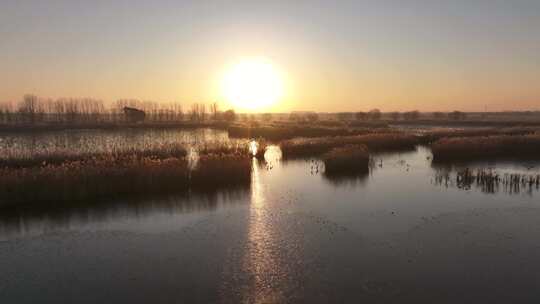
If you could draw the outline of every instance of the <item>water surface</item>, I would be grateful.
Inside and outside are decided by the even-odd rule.
[[[251,188],[205,195],[193,195],[150,201],[122,201],[98,206],[30,213],[3,214],[0,227],[0,303],[114,302],[145,303],[153,302],[216,303],[290,303],[393,302],[468,303],[477,302],[516,303],[540,300],[540,292],[536,287],[540,274],[540,203],[537,190],[510,194],[506,192],[487,193],[478,188],[463,189],[433,182],[441,168],[432,165],[430,151],[421,147],[417,151],[374,156],[373,167],[369,174],[338,179],[325,177],[323,164],[316,159],[281,161],[274,148],[265,161],[254,160]],[[467,166],[478,168],[491,167],[508,172],[538,173],[540,167],[535,163],[484,163]]]

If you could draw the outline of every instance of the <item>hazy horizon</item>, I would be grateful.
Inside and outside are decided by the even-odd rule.
[[[266,58],[280,73],[284,92],[277,102],[256,112],[283,112],[309,110],[320,112],[366,111],[376,107],[384,111],[485,111],[526,110],[540,110],[540,1],[410,1],[405,5],[399,1],[340,1],[338,5],[325,1],[275,1],[271,2],[215,1],[114,1],[6,1],[0,3],[0,63],[3,72],[0,76],[0,102],[20,100],[27,92],[46,98],[71,97],[92,97],[110,102],[123,98],[175,102],[188,106],[196,102],[220,102],[222,110],[231,106],[219,89],[221,79],[231,65],[246,58]]]

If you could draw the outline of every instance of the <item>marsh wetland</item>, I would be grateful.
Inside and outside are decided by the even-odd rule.
[[[38,299],[43,303],[116,301],[135,303],[164,302],[278,303],[297,302],[313,303],[346,302],[365,300],[375,303],[429,301],[448,303],[480,301],[501,302],[526,302],[540,297],[534,288],[540,272],[539,246],[540,216],[538,176],[540,172],[540,161],[495,160],[444,164],[434,162],[430,147],[423,145],[410,145],[410,135],[392,135],[391,151],[381,151],[380,135],[352,138],[308,140],[313,156],[303,150],[305,142],[283,142],[285,148],[282,152],[278,143],[268,143],[264,157],[252,157],[242,149],[250,142],[246,139],[229,139],[226,131],[201,129],[187,131],[65,131],[13,137],[3,135],[0,144],[6,164],[16,155],[32,159],[37,153],[46,158],[61,153],[96,158],[95,153],[146,151],[175,143],[186,149],[174,156],[189,171],[189,155],[195,152],[212,157],[234,154],[243,165],[236,169],[222,167],[231,159],[220,159],[221,166],[209,165],[210,174],[190,182],[203,183],[209,180],[212,187],[181,186],[183,175],[176,176],[167,170],[166,179],[139,180],[139,189],[172,189],[177,181],[179,190],[153,195],[112,195],[107,198],[89,196],[81,200],[78,192],[64,202],[50,201],[4,203],[0,216],[0,299],[6,303],[31,303]],[[346,170],[345,174],[326,174],[325,163],[337,162],[336,168],[347,167],[346,161],[361,162],[368,170]],[[18,159],[17,167],[8,170],[32,170],[33,164]],[[240,170],[236,174],[224,176],[222,170]],[[334,149],[337,142],[347,144],[349,148]],[[288,150],[299,152],[293,157],[284,157]],[[113,182],[129,177],[122,173]],[[81,166],[94,163],[83,160]]]

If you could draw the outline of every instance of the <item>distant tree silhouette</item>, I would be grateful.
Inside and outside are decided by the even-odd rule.
[[[370,119],[375,120],[380,120],[380,119],[382,115],[380,110],[378,109],[373,109],[369,111],[368,116]]]
[[[234,110],[230,109],[223,113],[223,118],[225,121],[232,122],[236,120],[236,114]]]
[[[38,110],[38,98],[34,95],[28,94],[23,97],[23,99],[19,106],[19,112],[28,122],[33,123],[36,121],[36,118]]]
[[[433,118],[438,119],[443,119],[445,118],[445,114],[442,112],[433,112],[432,114]]]
[[[399,120],[400,116],[401,116],[400,112],[396,112],[398,111],[395,112],[391,112],[390,115],[391,119],[395,121]]]
[[[308,115],[307,113],[307,118],[309,122],[313,123],[319,120],[319,115],[316,113],[309,113]]]
[[[349,120],[351,120],[353,116],[353,114],[349,112],[339,112],[341,113],[337,113],[338,120],[344,121]]]
[[[368,116],[369,115],[365,112],[363,112],[359,111],[361,112],[356,112],[355,115],[356,120],[366,120]]]
[[[405,120],[417,120],[420,116],[420,112],[416,110],[415,111],[411,111],[407,112],[404,113],[403,116]]]
[[[448,114],[448,118],[452,120],[462,120],[466,118],[466,114],[460,111],[454,111]]]
[[[213,120],[218,120],[219,111],[218,110],[218,104],[216,103],[212,103],[210,106],[210,111]]]
[[[272,120],[272,114],[270,113],[266,113],[262,114],[262,120],[266,122],[268,122]]]

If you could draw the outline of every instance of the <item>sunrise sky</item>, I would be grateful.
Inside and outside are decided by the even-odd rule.
[[[235,64],[249,58],[264,58],[279,75],[283,90],[277,102],[266,107],[265,111],[281,112],[293,110],[353,111],[377,108],[386,111],[419,109],[425,111],[458,109],[468,111],[493,110],[540,110],[540,0],[509,1],[493,0],[296,1],[108,1],[46,0],[35,1],[1,0],[0,8],[0,101],[19,100],[24,93],[32,93],[45,97],[94,97],[110,101],[122,98],[133,98],[184,103],[219,101],[224,108],[230,106],[222,88],[223,79]]]

